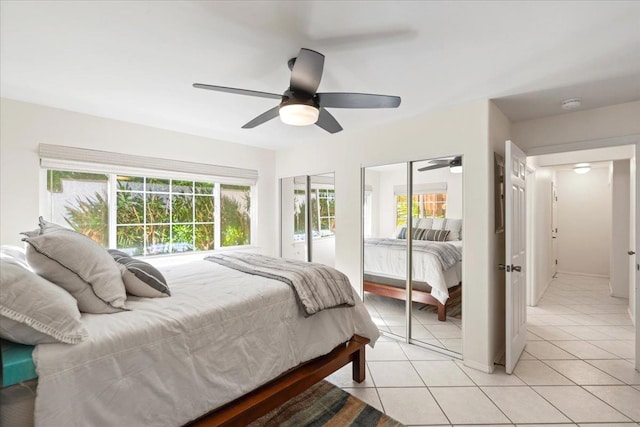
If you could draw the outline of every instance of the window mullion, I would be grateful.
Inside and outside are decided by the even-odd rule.
[[[221,245],[221,206],[220,195],[221,191],[219,183],[215,183],[214,190],[214,249],[216,250],[220,249]]]
[[[108,246],[111,248],[117,248],[117,195],[116,174],[109,174],[108,187],[108,213],[109,217],[108,236]]]

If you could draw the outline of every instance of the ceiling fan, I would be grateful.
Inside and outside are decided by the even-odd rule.
[[[316,93],[322,76],[324,61],[324,55],[309,49],[302,48],[297,57],[289,60],[288,65],[291,71],[290,86],[282,95],[256,91],[195,83],[193,87],[201,89],[280,100],[277,106],[261,114],[245,124],[242,128],[253,128],[279,116],[283,122],[290,125],[301,126],[315,124],[330,133],[340,132],[343,128],[325,108],[397,108],[401,102],[401,98],[396,96],[354,93]]]
[[[420,172],[442,168],[449,167],[452,173],[462,173],[462,156],[457,156],[451,159],[446,159],[430,160],[430,165],[423,167],[418,169]]]

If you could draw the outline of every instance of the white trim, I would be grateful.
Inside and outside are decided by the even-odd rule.
[[[100,171],[104,173],[125,173],[130,174],[136,171],[144,171],[145,176],[159,174],[158,178],[169,174],[174,178],[178,173],[190,176],[206,177],[220,182],[231,183],[240,183],[254,185],[258,179],[258,174],[257,170],[214,165],[209,164],[134,155],[46,144],[40,144],[38,152],[41,160],[42,168],[77,170],[81,167],[88,171]]]
[[[553,145],[537,147],[532,147],[525,150],[526,156],[534,156],[547,154],[551,154],[600,148],[627,145],[632,145],[640,143],[640,135],[628,135],[626,136],[615,137],[565,143],[561,143]]]

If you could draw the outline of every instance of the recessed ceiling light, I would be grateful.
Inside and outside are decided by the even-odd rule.
[[[561,105],[564,110],[573,110],[579,108],[581,105],[581,98],[571,98],[563,101]]]
[[[586,163],[579,163],[574,166],[573,171],[578,174],[583,174],[588,173],[591,169],[590,164]]]

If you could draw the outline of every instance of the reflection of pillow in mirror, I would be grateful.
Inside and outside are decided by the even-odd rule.
[[[449,234],[447,239],[448,241],[461,240],[462,219],[454,219],[448,218],[445,220],[444,229],[446,230],[450,230],[450,234]]]
[[[419,228],[426,229],[432,229],[433,227],[433,218],[420,218],[417,224],[418,229]]]
[[[451,231],[447,230],[442,230],[430,229],[426,231],[424,239],[424,240],[442,242],[446,241]]]
[[[435,218],[434,217],[432,226],[431,228],[436,230],[440,230],[444,229],[444,226],[446,222],[446,219],[442,218]]]

